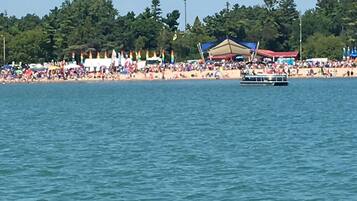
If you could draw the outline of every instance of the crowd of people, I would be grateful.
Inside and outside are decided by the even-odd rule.
[[[11,82],[25,82],[48,81],[79,80],[109,80],[152,79],[173,79],[198,78],[225,78],[224,75],[229,75],[221,72],[240,71],[241,74],[248,72],[253,73],[257,72],[287,74],[291,76],[299,75],[304,68],[303,76],[313,76],[318,73],[327,76],[331,76],[336,73],[338,68],[343,68],[348,69],[345,74],[347,76],[354,76],[353,69],[357,67],[357,60],[350,60],[348,61],[307,62],[309,61],[297,62],[292,65],[273,62],[255,62],[233,61],[206,61],[208,62],[193,61],[184,63],[148,65],[143,68],[139,68],[136,62],[126,66],[113,66],[105,67],[103,66],[91,71],[82,65],[75,68],[65,68],[63,63],[51,63],[43,65],[43,68],[33,68],[28,65],[15,66],[9,65],[1,67],[0,80],[2,83]],[[197,74],[189,72],[199,72],[201,76],[196,78]],[[52,68],[47,67],[52,65]]]

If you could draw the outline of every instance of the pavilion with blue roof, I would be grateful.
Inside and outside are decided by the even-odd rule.
[[[240,41],[238,39],[231,37],[225,37],[227,38],[222,38],[217,40],[217,41],[208,42],[201,44],[200,45],[201,53],[208,53],[209,57],[212,59],[227,59],[225,60],[231,59],[239,55],[240,56],[244,56],[248,57],[252,55],[252,53],[256,52],[257,48],[257,43]]]

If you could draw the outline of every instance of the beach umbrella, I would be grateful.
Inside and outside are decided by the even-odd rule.
[[[92,59],[93,58],[92,53],[92,51],[90,51],[89,54],[89,59]]]
[[[98,50],[97,55],[97,59],[100,59],[100,52]]]
[[[152,57],[156,58],[157,57],[156,50],[154,50],[154,55],[153,53],[154,56]]]
[[[36,71],[43,71],[47,69],[47,67],[46,67],[41,64],[31,64],[30,67],[31,70]]]
[[[9,65],[5,65],[0,68],[3,70],[12,70],[15,68],[13,66]]]
[[[51,70],[59,70],[62,69],[58,66],[49,66],[48,69]]]
[[[22,70],[17,70],[14,72],[18,75],[22,75],[23,74]]]
[[[356,58],[357,56],[357,52],[354,52],[353,54],[352,52],[350,56],[353,58]]]
[[[104,58],[107,59],[108,59],[107,52],[106,50],[105,53]]]

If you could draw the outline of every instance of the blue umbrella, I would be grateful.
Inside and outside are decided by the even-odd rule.
[[[0,68],[3,70],[12,70],[15,68],[13,66],[9,65],[5,65]]]

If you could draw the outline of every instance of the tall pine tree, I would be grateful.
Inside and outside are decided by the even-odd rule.
[[[157,21],[161,20],[161,16],[162,12],[160,5],[160,0],[152,0],[151,8],[152,14],[152,15],[156,21]]]

